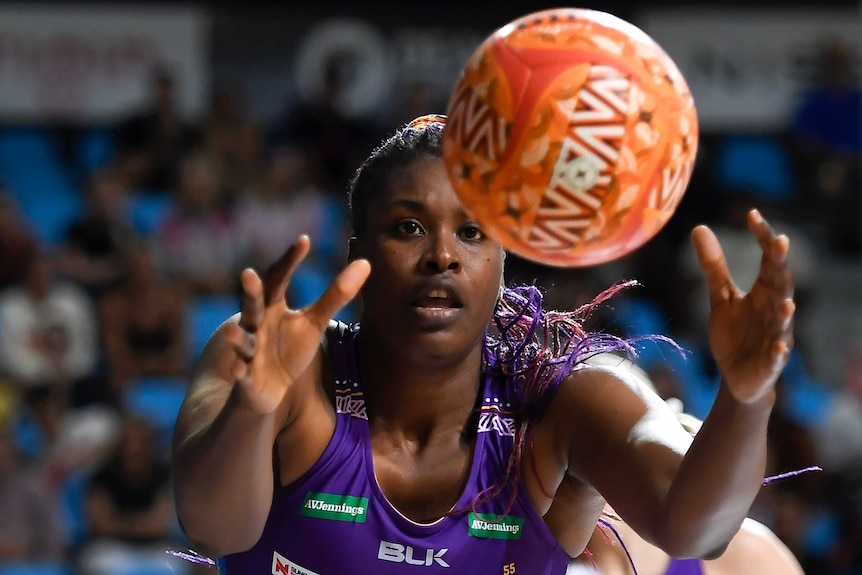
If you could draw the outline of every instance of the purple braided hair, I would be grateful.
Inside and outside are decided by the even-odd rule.
[[[525,446],[531,442],[532,425],[542,417],[560,385],[570,373],[592,357],[603,353],[623,351],[631,359],[637,358],[637,350],[634,344],[641,340],[664,341],[681,351],[675,342],[664,336],[654,335],[625,339],[606,333],[585,331],[584,323],[598,306],[628,288],[638,284],[634,281],[625,281],[604,290],[590,302],[572,311],[547,311],[542,308],[543,294],[536,286],[522,286],[502,289],[501,296],[494,313],[492,328],[485,333],[484,362],[486,370],[505,379],[515,392],[513,408],[516,419],[514,446],[508,462],[504,481],[478,494],[472,505],[474,511],[479,504],[499,495],[507,486],[511,487],[506,512],[512,508],[517,492],[517,486],[521,478],[521,461]]]

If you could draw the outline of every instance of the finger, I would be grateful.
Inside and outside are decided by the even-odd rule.
[[[753,209],[748,212],[748,226],[750,230],[756,237],[764,253],[773,257],[778,261],[782,261],[787,254],[787,250],[789,246],[789,241],[786,236],[777,234],[770,224],[757,209]]]
[[[730,275],[726,260],[721,247],[714,233],[707,226],[699,225],[692,231],[692,239],[706,282],[709,295],[710,307],[714,308],[722,302],[727,301],[736,291],[736,287]]]
[[[776,331],[777,336],[773,341],[771,345],[771,360],[773,364],[783,368],[790,356],[794,343],[794,335],[793,330],[794,320],[795,304],[792,300],[788,299],[782,302],[778,309]]]
[[[781,315],[783,319],[782,331],[785,341],[787,341],[789,346],[793,346],[794,336],[794,318],[796,307],[795,302],[791,299],[785,299],[782,303],[780,310]]]
[[[757,210],[751,210],[748,215],[749,228],[759,243],[763,254],[757,280],[772,289],[779,290],[783,298],[791,298],[793,293],[793,279],[788,260],[790,242],[788,237],[783,234],[778,235]]]
[[[310,248],[310,238],[303,233],[297,240],[280,258],[269,267],[264,275],[263,283],[264,287],[264,300],[267,307],[275,304],[281,304],[285,303],[286,292],[294,272],[307,255]]]
[[[239,359],[236,359],[231,366],[231,374],[236,382],[245,387],[250,386],[253,380],[251,376],[251,365]]]
[[[324,329],[332,317],[343,307],[355,297],[367,279],[371,270],[369,262],[363,258],[352,262],[339,274],[319,299],[308,307],[307,312],[313,321],[320,329]]]
[[[788,298],[782,301],[781,312],[786,319],[785,320],[786,324],[785,328],[788,329],[792,328],[792,323],[796,308],[795,302],[792,299]]]
[[[242,287],[242,294],[240,302],[240,310],[239,327],[249,333],[255,333],[263,321],[264,310],[263,285],[261,279],[255,271],[251,269],[245,269],[240,276]]]
[[[256,339],[255,335],[244,330],[237,324],[231,323],[224,327],[224,338],[231,346],[243,361],[251,361],[256,353]]]
[[[779,369],[786,365],[790,357],[791,351],[791,347],[789,343],[782,340],[777,340],[772,347],[773,361]]]

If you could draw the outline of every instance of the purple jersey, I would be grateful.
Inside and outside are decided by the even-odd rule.
[[[702,565],[700,560],[696,559],[672,559],[665,574],[666,575],[703,575]]]
[[[475,449],[467,484],[455,507],[466,511],[452,513],[431,524],[418,524],[402,516],[383,495],[375,478],[365,404],[355,356],[355,338],[358,330],[341,324],[330,339],[334,368],[337,420],[335,432],[322,456],[306,474],[286,487],[276,489],[266,526],[257,544],[249,551],[224,557],[227,575],[344,575],[348,574],[399,575],[467,574],[476,575],[564,575],[569,559],[532,505],[521,487],[508,514],[505,510],[510,497],[505,494],[479,505],[474,513],[470,508],[479,493],[501,483],[513,445],[514,423],[508,410],[510,403],[506,386],[496,378],[484,377]]]

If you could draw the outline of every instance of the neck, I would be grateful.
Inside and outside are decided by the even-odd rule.
[[[435,360],[429,360],[427,365],[416,363],[398,351],[388,349],[372,336],[361,331],[358,342],[361,360],[359,367],[363,383],[370,424],[403,434],[408,439],[423,441],[441,432],[456,430],[460,433],[473,413],[481,381],[482,348],[479,344],[460,357]]]

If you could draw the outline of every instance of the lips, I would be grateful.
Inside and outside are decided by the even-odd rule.
[[[435,279],[423,282],[412,292],[410,303],[410,315],[416,323],[417,327],[424,331],[435,331],[447,329],[455,325],[463,313],[464,304],[457,286],[453,282]]]
[[[417,298],[413,300],[412,305],[419,308],[462,308],[463,304],[456,290],[451,286],[430,286],[422,288]]]

